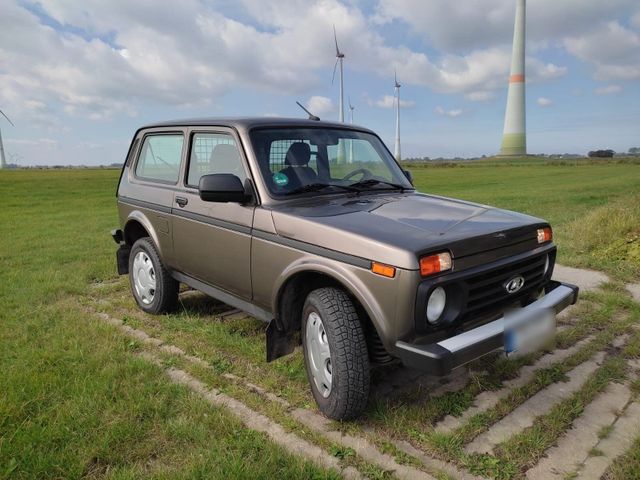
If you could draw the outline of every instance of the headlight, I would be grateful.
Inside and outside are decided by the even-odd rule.
[[[553,237],[552,231],[551,227],[543,227],[545,228],[538,229],[537,232],[537,240],[539,244],[545,243],[551,241]]]
[[[427,320],[432,324],[436,324],[441,317],[446,305],[446,292],[442,287],[438,287],[434,289],[429,297],[427,307]]]
[[[424,277],[448,270],[452,269],[452,259],[450,253],[446,252],[444,252],[420,258],[420,274]]]

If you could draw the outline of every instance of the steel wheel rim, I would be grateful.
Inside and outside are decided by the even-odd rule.
[[[134,258],[132,271],[134,288],[137,296],[142,303],[149,306],[154,300],[156,289],[156,278],[153,263],[147,253],[143,251],[139,251]]]
[[[319,393],[325,398],[330,395],[332,386],[332,370],[330,349],[326,332],[322,321],[317,312],[311,312],[307,317],[305,337],[306,341],[306,348],[309,367],[313,381]]]

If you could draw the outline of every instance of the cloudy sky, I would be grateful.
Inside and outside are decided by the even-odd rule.
[[[497,153],[501,138],[515,6],[515,0],[182,0],[178,2],[147,0],[57,0],[28,1],[0,0],[0,108],[11,117],[16,127],[0,122],[9,160],[22,164],[104,164],[122,161],[135,128],[146,123],[174,118],[223,115],[302,115],[294,102],[299,99],[322,118],[337,119],[337,84],[331,84],[334,55],[332,24],[337,30],[341,48],[345,53],[345,89],[355,108],[355,122],[378,131],[389,146],[394,138],[393,69],[402,83],[404,156],[470,156]],[[640,143],[640,4],[637,0],[528,0],[527,111],[529,152],[584,152],[596,148],[613,148],[621,152]]]

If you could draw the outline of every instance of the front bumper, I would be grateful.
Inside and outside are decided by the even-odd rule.
[[[421,345],[399,341],[395,343],[396,356],[407,366],[419,369],[435,375],[447,375],[454,369],[496,350],[504,347],[504,316],[489,323],[436,343]],[[578,286],[552,281],[545,287],[546,295],[522,309],[528,312],[550,310],[559,313],[570,305],[575,304],[578,298]]]

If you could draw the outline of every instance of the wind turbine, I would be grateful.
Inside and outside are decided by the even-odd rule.
[[[515,18],[511,65],[506,109],[505,114],[503,137],[500,153],[501,156],[519,156],[527,154],[526,135],[526,111],[525,106],[526,102],[525,83],[525,51],[526,29],[526,0],[516,0],[516,14]]]
[[[4,149],[1,133],[1,128],[0,131],[0,169],[4,169],[7,167]],[[1,110],[0,111],[0,112],[11,125],[15,127],[15,126],[6,114]]]
[[[336,69],[339,63],[340,69],[340,86],[339,109],[339,121],[344,123],[344,107],[343,90],[344,86],[343,77],[343,61],[345,56],[343,52],[341,52],[338,45],[337,38],[336,30],[334,24],[334,38],[336,50],[336,62],[334,66],[333,74],[332,79],[332,85],[334,81]]]
[[[401,160],[400,131],[400,91],[401,85],[397,79],[397,74],[394,70],[394,96],[396,100],[396,127],[395,150],[395,157],[398,162]]]
[[[350,112],[350,124],[354,125],[353,124],[353,114],[355,107],[351,104],[350,97],[348,99],[348,104]],[[353,149],[353,140],[354,139],[350,140],[349,157],[349,163],[353,163],[354,158]]]

